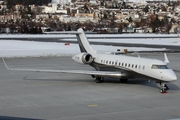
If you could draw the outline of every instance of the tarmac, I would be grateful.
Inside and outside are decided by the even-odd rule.
[[[179,102],[180,98],[180,66],[179,62],[180,58],[180,53],[167,53],[168,57],[170,61],[169,66],[175,70],[178,80],[171,83],[167,83],[170,89],[167,94],[161,94],[159,89],[153,80],[151,81],[144,79],[130,79],[127,84],[120,83],[118,79],[106,78],[104,83],[95,83],[94,79],[91,76],[78,74],[45,73],[35,72],[27,72],[11,71],[6,69],[1,59],[0,62],[0,119],[7,120],[83,120],[161,120],[180,119],[180,106]],[[32,57],[24,58],[5,58],[6,62],[10,68],[28,68],[51,69],[81,70],[94,70],[87,65],[82,65],[74,62],[70,56],[62,56],[60,57],[48,57],[30,58]],[[164,57],[162,53],[152,53],[150,54],[140,54],[141,57],[155,58],[164,60]],[[137,56],[137,53],[132,55]]]

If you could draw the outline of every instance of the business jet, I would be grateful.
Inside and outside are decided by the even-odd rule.
[[[75,62],[90,66],[94,68],[95,69],[94,71],[76,70],[56,70],[34,69],[29,69],[9,68],[7,65],[4,59],[3,60],[4,63],[7,69],[11,70],[24,71],[46,72],[55,73],[70,73],[83,74],[90,75],[94,78],[96,83],[100,83],[104,81],[104,77],[109,77],[116,78],[120,79],[121,82],[127,82],[128,79],[139,78],[141,78],[155,81],[160,89],[160,93],[165,93],[169,89],[166,83],[168,82],[172,82],[178,79],[177,78],[177,77],[173,70],[169,68],[167,64],[169,63],[168,57],[167,56],[165,52],[164,56],[165,60],[163,61],[155,59],[150,59],[139,57],[141,56],[135,57],[123,55],[110,54],[100,53],[92,48],[83,30],[81,28],[76,31],[69,32],[67,33],[71,33],[76,34],[80,49],[81,53],[74,55],[72,58]]]

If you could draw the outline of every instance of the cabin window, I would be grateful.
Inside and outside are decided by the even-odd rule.
[[[101,63],[103,63],[103,60],[101,60]]]
[[[130,67],[130,64],[127,66]]]
[[[132,64],[132,69],[134,66],[134,64]]]
[[[124,64],[125,63],[122,63],[122,67]]]
[[[145,68],[145,66],[143,66],[143,71]]]
[[[108,64],[108,61],[106,61],[106,64]]]
[[[114,63],[115,62],[112,62],[112,66]]]
[[[121,63],[119,61],[119,67]]]
[[[170,68],[166,65],[152,65],[152,67],[150,68],[155,69],[168,69]]]
[[[115,65],[117,65],[117,62],[115,62]]]
[[[139,70],[141,67],[141,65],[139,65]]]
[[[137,65],[134,67],[137,68]]]
[[[111,61],[109,61],[109,64],[111,64]]]
[[[126,68],[127,64],[127,62],[125,65]]]

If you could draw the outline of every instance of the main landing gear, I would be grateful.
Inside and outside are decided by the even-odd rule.
[[[104,77],[100,76],[91,75],[93,79],[94,77],[95,79],[96,84],[97,83],[101,83],[104,82]]]
[[[100,76],[96,76],[95,81],[96,83],[100,83],[104,82],[104,78]]]
[[[169,89],[167,85],[166,86],[166,82],[156,82],[157,86],[160,88],[160,92],[163,93],[168,93],[166,91]]]

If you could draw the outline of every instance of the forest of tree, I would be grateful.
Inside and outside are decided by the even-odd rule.
[[[17,4],[28,5],[33,5],[31,4],[38,5],[46,5],[52,1],[50,0],[6,0],[6,2],[8,6],[8,8],[10,8],[15,5]]]

